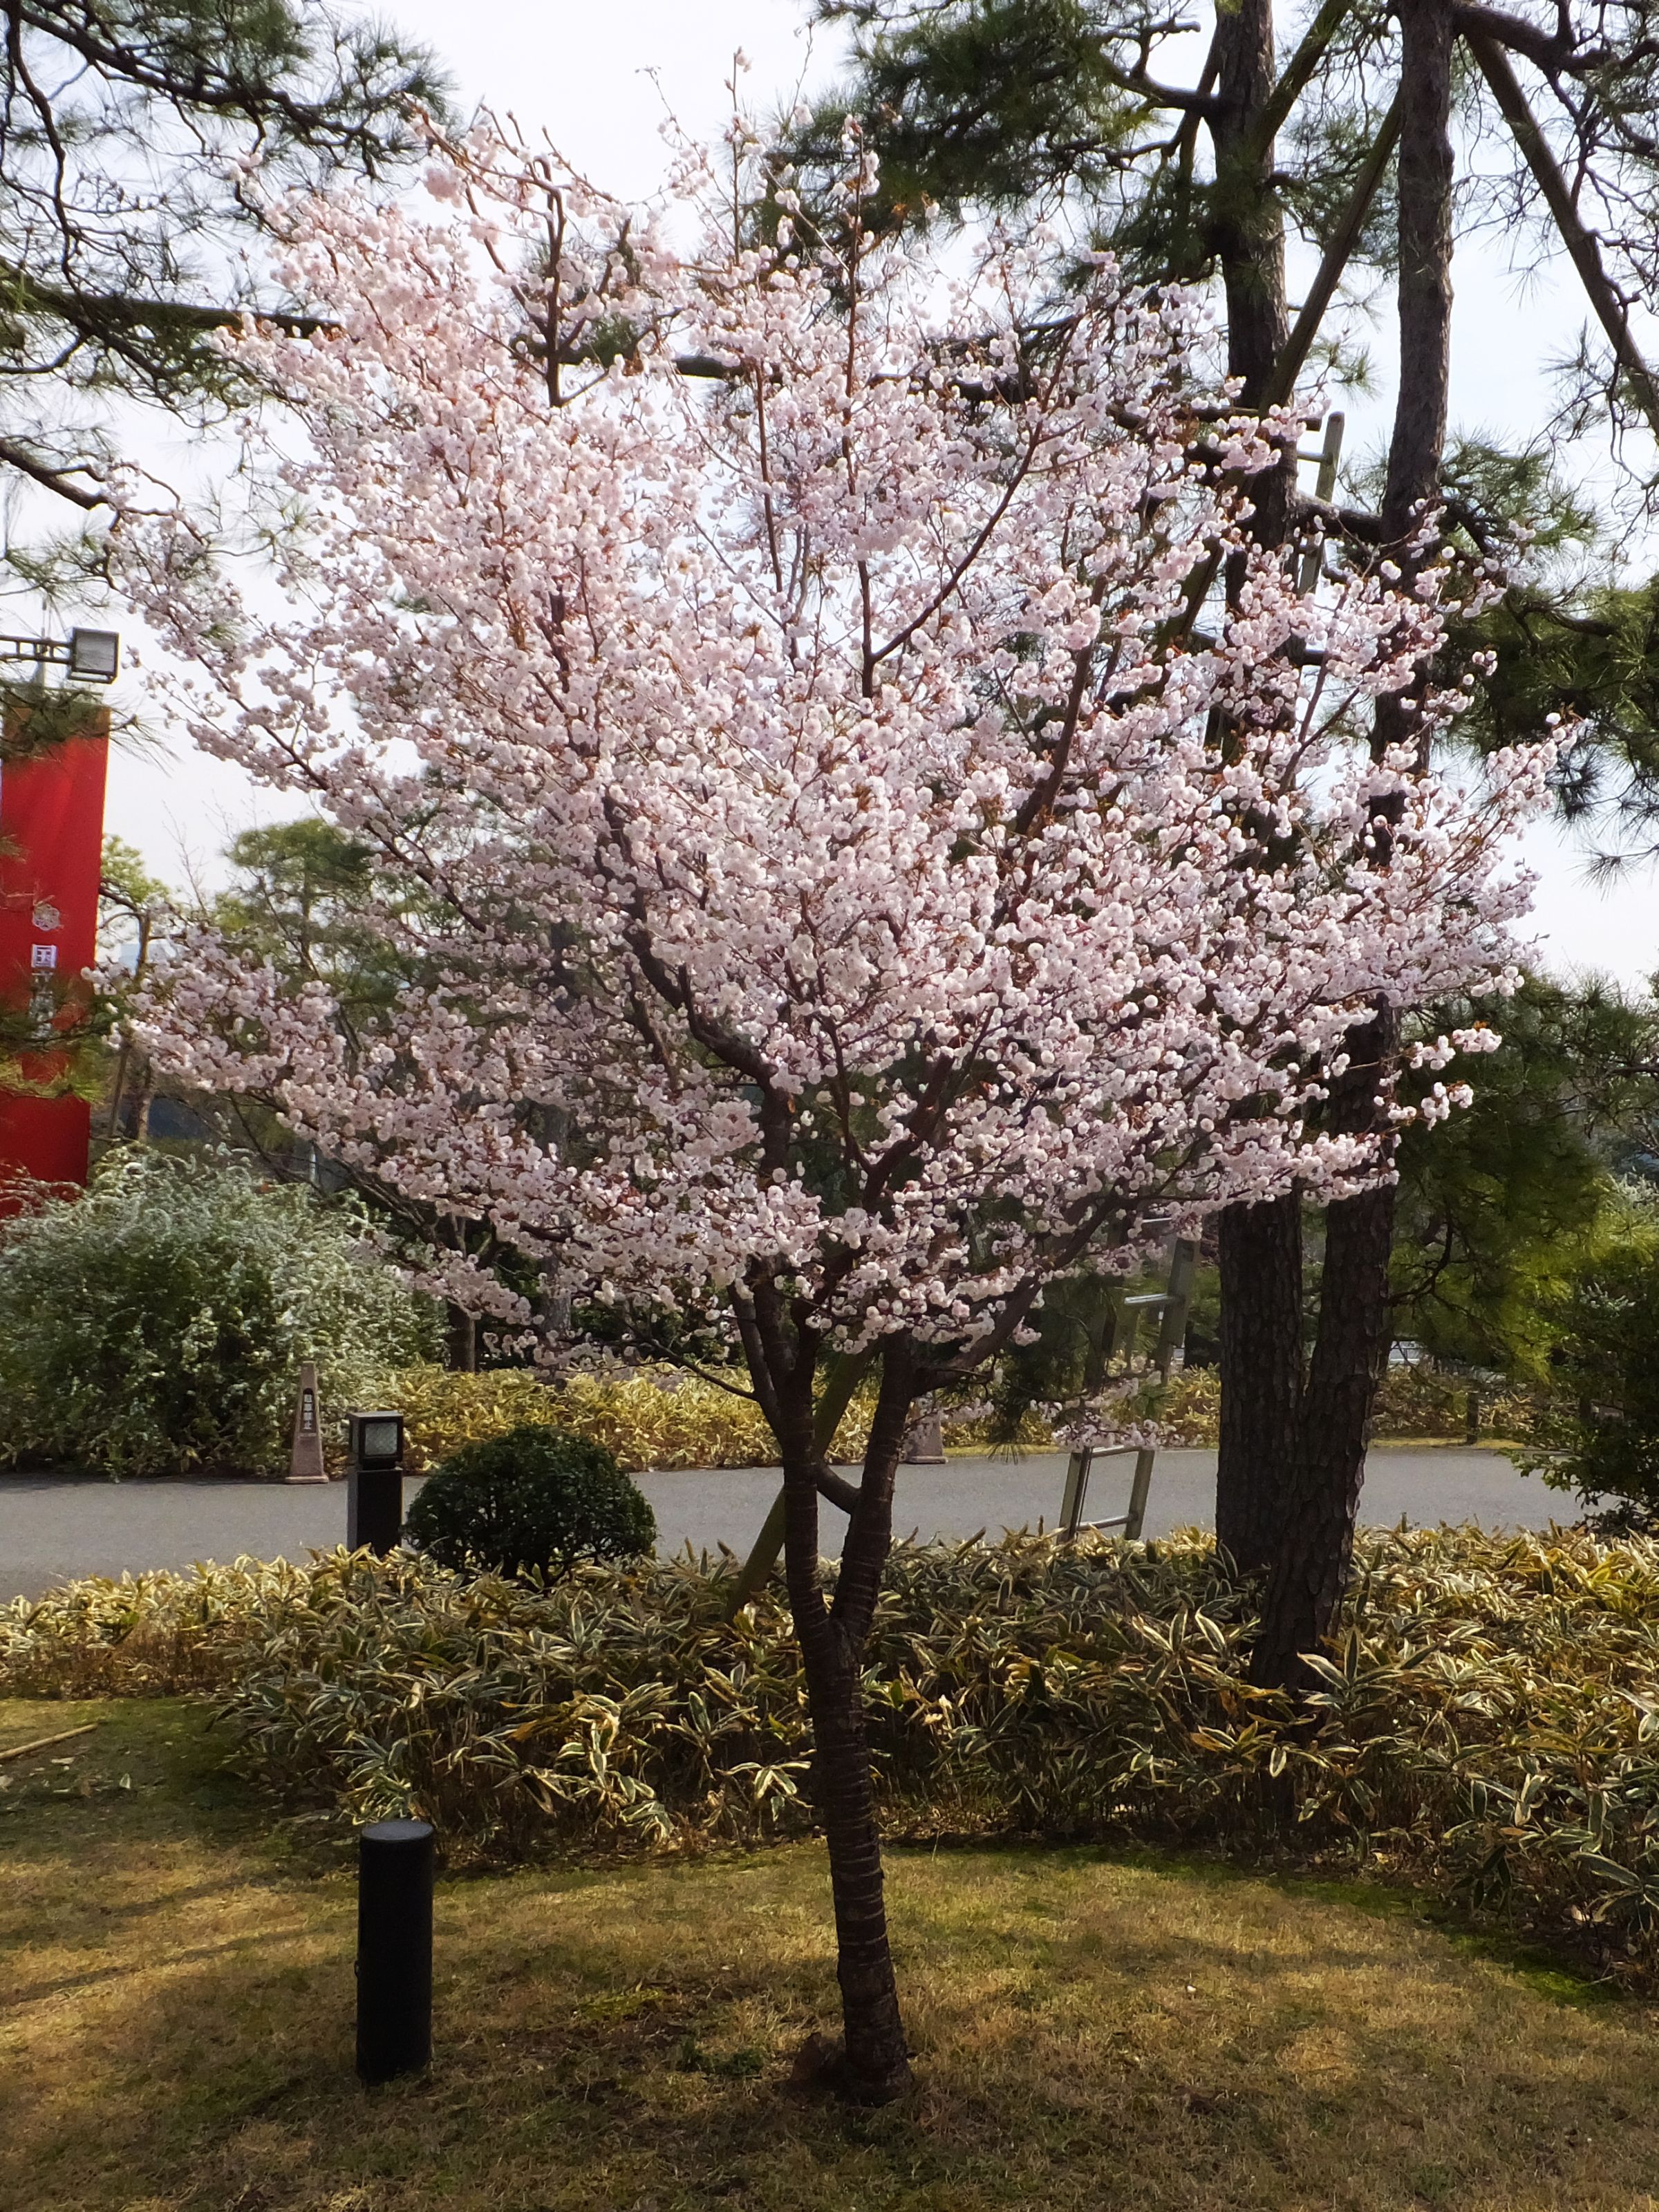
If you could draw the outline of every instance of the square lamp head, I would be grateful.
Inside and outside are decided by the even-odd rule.
[[[351,1413],[348,1417],[350,1460],[363,1472],[392,1472],[402,1465],[404,1445],[404,1422],[402,1413],[395,1412]]]
[[[118,633],[77,629],[72,629],[70,642],[69,669],[71,676],[82,681],[99,684],[112,684],[118,675],[120,640]]]

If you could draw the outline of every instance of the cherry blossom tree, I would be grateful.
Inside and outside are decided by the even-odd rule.
[[[1500,984],[1525,889],[1504,857],[1511,827],[1542,796],[1543,756],[1512,752],[1475,788],[1443,783],[1415,742],[1376,762],[1357,739],[1376,697],[1412,686],[1440,637],[1432,571],[1404,596],[1374,579],[1305,599],[1249,544],[1245,494],[1297,422],[1233,422],[1193,303],[1125,293],[1104,263],[1075,295],[1045,293],[1042,247],[990,244],[954,277],[860,228],[869,168],[852,133],[835,238],[819,236],[740,126],[717,155],[687,155],[661,209],[624,210],[544,158],[480,136],[435,158],[423,207],[332,198],[289,210],[289,274],[330,317],[310,337],[248,327],[237,343],[310,423],[304,451],[268,451],[270,576],[240,581],[185,512],[122,527],[125,586],[190,669],[181,697],[198,742],[317,805],[412,890],[379,922],[410,986],[371,1035],[343,1023],[324,982],[295,991],[198,933],[150,990],[143,1042],[173,1076],[270,1098],[318,1146],[421,1200],[486,1222],[560,1291],[669,1315],[724,1312],[784,1466],[787,1581],[813,1722],[813,1796],[829,1843],[849,2094],[890,2098],[908,2079],[859,1680],[890,1540],[895,1474],[912,1406],[1016,1341],[1057,1276],[1134,1264],[1156,1214],[1187,1225],[1235,1198],[1364,1187],[1379,1141],[1320,1127],[1356,1013]],[[876,1393],[868,1452],[856,1482],[827,1464],[837,1415],[860,1385]],[[818,1556],[823,1502],[848,1516],[833,1586]],[[461,1271],[441,1285],[450,1297],[512,1303]],[[1456,700],[1417,693],[1420,717],[1443,720]]]

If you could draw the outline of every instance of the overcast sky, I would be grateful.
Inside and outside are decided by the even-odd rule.
[[[650,191],[665,163],[659,127],[667,105],[696,136],[717,134],[730,107],[725,84],[736,50],[746,55],[748,97],[763,110],[804,80],[816,87],[834,74],[835,50],[821,33],[810,41],[794,0],[386,0],[384,12],[411,37],[428,42],[453,71],[465,106],[481,101],[514,113],[526,130],[548,129],[563,152],[596,181],[626,197]],[[1456,269],[1454,424],[1525,437],[1549,411],[1543,363],[1571,349],[1583,313],[1564,278],[1517,279],[1489,242],[1461,252]],[[216,879],[221,849],[236,830],[278,811],[234,771],[179,748],[122,750],[112,763],[109,830],[138,844],[164,878]],[[1541,878],[1534,924],[1547,964],[1562,969],[1596,968],[1638,982],[1659,968],[1659,877],[1637,870],[1610,896],[1587,883],[1583,853],[1551,828],[1534,832],[1529,854]],[[1370,334],[1378,374],[1373,397],[1346,402],[1351,452],[1380,444],[1392,403],[1391,333],[1386,312]],[[141,678],[126,686],[131,703],[142,708]]]

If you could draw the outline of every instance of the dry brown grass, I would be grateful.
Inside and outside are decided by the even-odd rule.
[[[429,2079],[365,2095],[350,2077],[352,1899],[343,1838],[329,1824],[270,1826],[222,1776],[198,1714],[173,1704],[0,1703],[0,1747],[100,1714],[98,1734],[13,1766],[0,1805],[0,2203],[33,2212],[981,2212],[1017,2206],[1072,2212],[1401,2212],[1424,2205],[1472,2212],[1653,2212],[1659,2165],[1659,2059],[1652,2009],[1506,1964],[1414,1919],[1399,1905],[1213,1869],[1068,1850],[895,1854],[890,1890],[921,2086],[906,2106],[854,2116],[787,2088],[789,2056],[834,2009],[823,1871],[811,1844],[752,1856],[514,1874],[445,1883],[439,1899],[438,2062]]]

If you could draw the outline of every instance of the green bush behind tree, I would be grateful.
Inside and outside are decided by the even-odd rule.
[[[283,1474],[300,1363],[316,1361],[325,1408],[341,1406],[385,1366],[429,1355],[434,1337],[432,1311],[368,1249],[367,1218],[347,1205],[323,1205],[305,1186],[264,1184],[238,1165],[124,1149],[106,1158],[84,1196],[37,1191],[21,1212],[0,1224],[0,1464],[69,1462],[112,1477],[204,1471]]]

